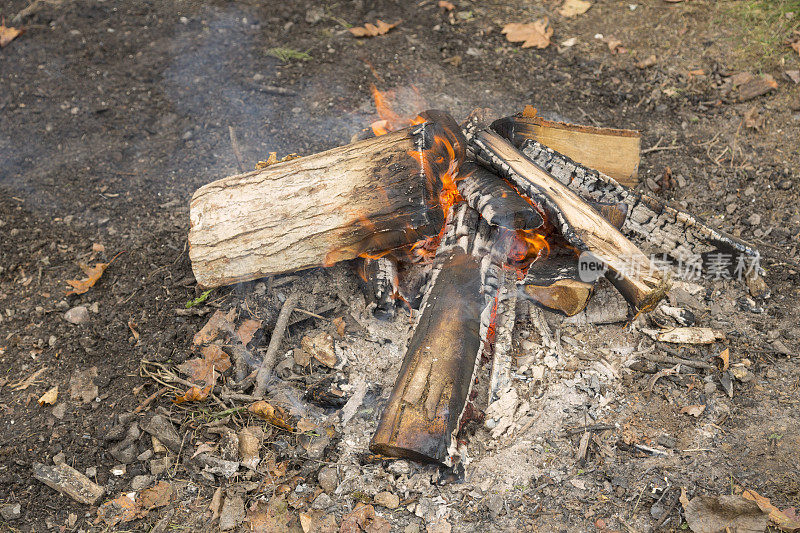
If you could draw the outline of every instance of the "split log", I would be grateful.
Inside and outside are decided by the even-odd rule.
[[[757,262],[760,253],[752,245],[707,225],[699,218],[666,205],[660,200],[627,188],[606,174],[586,167],[564,155],[536,141],[529,140],[524,142],[521,151],[533,162],[588,201],[623,203],[627,205],[628,211],[621,231],[648,245],[652,252],[664,252],[674,259],[686,263],[695,262],[715,252],[726,253],[744,258],[752,262]]]
[[[508,183],[492,171],[476,164],[469,162],[462,165],[456,184],[461,195],[470,207],[476,210],[489,224],[513,230],[532,230],[542,226],[543,220],[541,214]]]
[[[460,165],[464,158],[465,141],[459,127],[446,113],[431,111],[421,115],[425,122],[386,135],[270,166],[264,169],[222,179],[204,186],[194,193],[190,206],[189,252],[195,277],[201,286],[212,287],[329,264],[406,245],[439,233],[444,222],[444,214],[439,199],[445,177]]]
[[[472,386],[482,344],[487,332],[492,302],[487,294],[496,289],[497,272],[493,268],[492,255],[485,247],[490,240],[492,229],[485,222],[479,230],[479,215],[462,203],[455,211],[436,256],[434,272],[395,385],[370,444],[370,450],[374,453],[424,462],[451,465],[455,453],[455,437]]]
[[[589,252],[606,266],[611,274],[609,278],[631,304],[639,310],[648,310],[666,295],[669,284],[646,256],[593,208],[585,202],[573,191],[525,156],[506,140],[495,132],[485,130],[477,133],[472,140],[480,162],[495,169],[499,174],[516,186],[546,213],[548,220],[561,234],[568,243],[581,251]]]
[[[376,304],[373,314],[378,318],[388,320],[394,317],[399,288],[397,260],[392,257],[386,256],[375,259],[364,258],[361,267],[363,278],[367,285],[367,291]]]
[[[499,272],[502,277],[501,290],[497,292],[494,319],[494,343],[492,349],[492,367],[490,378],[487,406],[498,400],[503,392],[511,387],[512,349],[512,334],[516,319],[517,287],[515,272],[507,269],[500,269]]]
[[[638,168],[640,160],[640,151],[641,135],[638,131],[621,129],[604,128],[549,121],[535,115],[535,110],[531,113],[526,111],[522,113],[495,121],[491,127],[519,149],[526,140],[535,140],[573,159],[590,168],[596,169],[610,176],[619,182],[629,187],[634,187],[638,182]]]

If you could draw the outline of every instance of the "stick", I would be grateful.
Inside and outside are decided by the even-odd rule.
[[[256,378],[256,385],[253,394],[256,397],[263,397],[267,388],[267,383],[275,363],[276,356],[285,330],[288,324],[289,318],[299,300],[299,293],[293,293],[287,298],[282,307],[270,340],[267,351],[259,368]]]
[[[650,361],[671,364],[680,364],[695,368],[701,368],[711,370],[717,370],[717,367],[711,364],[688,359],[652,353],[644,354],[644,358]]]
[[[155,399],[169,390],[169,387],[161,387],[156,391],[152,394],[146,398],[141,403],[133,412],[138,414],[146,409]]]
[[[229,125],[229,134],[233,152],[236,159],[240,174],[246,171],[245,170],[239,145],[235,132],[234,127]]]

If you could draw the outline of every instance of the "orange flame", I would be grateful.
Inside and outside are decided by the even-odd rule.
[[[535,260],[546,258],[550,252],[549,244],[546,239],[545,235],[538,230],[516,230],[513,242],[510,248],[508,255],[509,264],[520,270],[526,270]]]

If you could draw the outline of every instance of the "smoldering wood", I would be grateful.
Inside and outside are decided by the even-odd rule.
[[[520,284],[524,295],[538,305],[548,309],[560,312],[567,316],[573,316],[585,308],[593,292],[594,284],[580,280],[578,265],[578,259],[572,251],[556,252],[551,247],[551,254],[545,260],[534,262],[529,268],[525,278]]]
[[[649,258],[594,209],[581,199],[576,193],[520,152],[504,138],[491,131],[484,130],[475,134],[472,141],[480,162],[494,169],[518,188],[546,212],[549,221],[569,244],[581,251],[587,251],[607,266],[610,279],[630,303],[640,310],[648,310],[666,295],[669,284],[651,262]]]
[[[481,314],[486,302],[481,290],[481,259],[470,253],[477,233],[478,214],[464,206],[453,212],[452,219],[436,257],[436,265],[429,290],[426,294],[395,385],[370,444],[370,450],[374,453],[424,462],[445,464],[449,462],[451,444],[472,385],[478,353],[481,347]]]
[[[376,305],[373,314],[380,319],[388,320],[394,317],[399,290],[398,283],[398,268],[396,258],[385,256],[375,259],[363,258],[362,268],[368,291]]]
[[[506,269],[498,270],[502,276],[501,290],[497,293],[497,304],[495,312],[493,354],[487,405],[491,404],[499,399],[502,393],[511,387],[512,349],[512,335],[516,318],[517,296],[518,292],[515,273]]]
[[[679,261],[688,262],[717,251],[734,254],[755,260],[759,255],[758,250],[751,245],[726,233],[711,227],[694,215],[672,208],[659,199],[632,190],[622,185],[608,175],[580,164],[566,156],[534,140],[526,140],[520,150],[531,160],[587,201],[610,203],[625,203],[629,208],[622,228],[624,233],[646,244],[652,252],[662,252]]]
[[[527,116],[524,112],[511,116],[502,118],[492,123],[491,127],[519,149],[526,140],[534,140],[574,159],[587,167],[597,169],[630,188],[638,183],[638,168],[640,160],[641,133],[633,130],[605,128],[549,121],[537,116]]]
[[[423,112],[426,122],[382,136],[270,166],[264,169],[228,177],[206,185],[196,191],[190,205],[189,253],[195,277],[202,287],[212,287],[260,278],[264,276],[321,266],[405,245],[439,233],[445,219],[437,197],[442,189],[441,176],[464,159],[465,147],[461,130],[445,112]]]
[[[481,216],[490,224],[513,230],[530,230],[540,228],[544,221],[540,213],[527,201],[507,182],[490,170],[470,162],[466,162],[461,168],[457,185],[459,192],[470,207],[479,212]]]

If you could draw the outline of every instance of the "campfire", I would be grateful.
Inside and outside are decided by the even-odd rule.
[[[748,244],[709,227],[695,217],[626,187],[635,181],[639,158],[639,134],[633,131],[596,128],[546,121],[530,108],[514,116],[493,119],[487,110],[476,110],[460,125],[444,111],[429,110],[407,119],[391,110],[380,91],[373,91],[381,118],[351,144],[222,179],[199,188],[191,202],[190,258],[197,282],[207,289],[351,260],[369,291],[377,317],[391,319],[400,307],[409,309],[414,325],[399,374],[370,444],[372,453],[451,466],[463,455],[457,435],[470,414],[496,402],[511,385],[512,354],[511,339],[518,299],[531,300],[541,309],[571,316],[583,311],[602,276],[609,280],[630,305],[630,317],[656,309],[669,290],[671,275],[665,261],[655,261],[649,253],[661,254],[675,265],[692,264],[701,268],[720,250],[755,263],[759,253]],[[276,352],[297,296],[286,298],[266,355],[243,381],[255,388],[249,399],[261,399],[273,372]],[[492,360],[487,397],[480,398],[473,389],[482,354]],[[748,284],[759,284],[757,268],[748,269]]]

